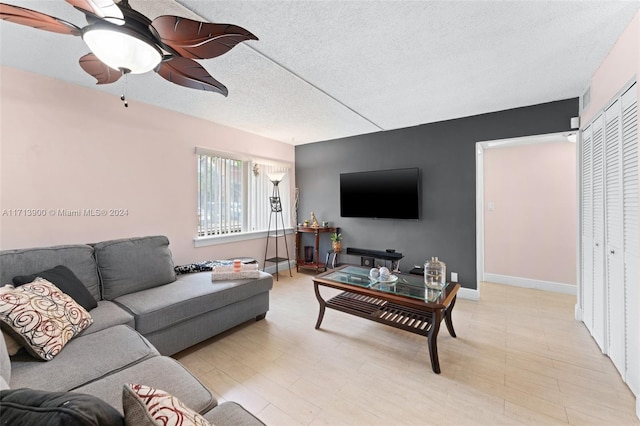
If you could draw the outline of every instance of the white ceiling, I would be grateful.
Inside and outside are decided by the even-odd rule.
[[[261,0],[251,1],[155,0],[130,0],[130,5],[150,18],[170,14],[245,27],[261,40],[243,43],[219,58],[199,62],[230,90],[228,98],[171,84],[153,73],[129,76],[127,86],[130,109],[138,102],[145,102],[240,129],[294,145],[410,126],[574,97],[586,90],[591,76],[640,7],[640,0],[612,1],[341,1]],[[81,39],[3,22],[0,26],[0,63],[114,94],[117,103],[124,86],[123,82],[100,86],[78,66],[78,58],[89,51]],[[3,0],[9,3],[40,11],[85,26],[84,16],[62,0]]]

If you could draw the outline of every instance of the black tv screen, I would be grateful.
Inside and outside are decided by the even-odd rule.
[[[400,169],[347,173],[340,174],[340,205],[341,217],[382,218],[409,219],[419,219],[420,203],[420,174],[418,168]]]

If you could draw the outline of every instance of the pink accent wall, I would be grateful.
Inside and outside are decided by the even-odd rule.
[[[197,224],[197,182],[195,146],[227,151],[241,152],[294,163],[294,146],[210,122],[134,101],[126,109],[116,96],[11,68],[0,67],[0,238],[0,248],[5,249],[75,243],[88,243],[111,239],[160,234],[168,236],[176,264],[212,259],[249,256],[264,260],[265,239],[247,241],[195,248],[193,241]],[[119,217],[64,217],[47,213],[52,209],[128,209],[127,215]],[[10,216],[12,209],[45,209],[46,217]]]
[[[485,273],[566,284],[576,285],[577,204],[576,191],[576,143],[558,142],[489,149],[484,150],[484,186],[485,256]],[[489,203],[494,203],[494,211],[489,211]]]
[[[624,86],[635,77],[640,75],[640,12],[638,12],[613,47],[592,77],[590,85],[591,102],[581,114],[581,127],[591,121]]]

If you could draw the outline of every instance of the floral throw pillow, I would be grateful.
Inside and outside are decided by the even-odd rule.
[[[94,322],[89,313],[69,296],[44,278],[38,277],[33,282],[16,288],[10,285],[0,288],[0,326],[26,348],[28,352],[37,358],[48,361],[54,358],[72,338]]]
[[[158,425],[167,426],[208,426],[212,424],[199,414],[185,406],[179,399],[164,391],[149,386],[137,384],[128,384],[123,386],[123,408],[125,416],[125,422],[126,426],[154,426]]]

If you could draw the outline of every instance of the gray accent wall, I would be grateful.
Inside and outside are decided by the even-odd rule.
[[[400,264],[400,271],[407,272],[415,265],[423,265],[428,258],[437,256],[446,263],[448,272],[457,272],[461,286],[476,290],[476,142],[569,131],[571,117],[578,116],[578,98],[565,100],[400,129],[295,146],[295,165],[296,185],[300,192],[298,222],[310,217],[310,211],[315,212],[318,221],[329,221],[331,226],[340,226],[343,237],[343,252],[349,247],[378,250],[393,249],[405,255]],[[421,212],[419,220],[340,218],[339,178],[341,173],[391,169],[417,167],[421,170]],[[326,236],[321,241],[321,262],[330,248],[330,239]],[[341,255],[340,262],[360,264],[360,257]],[[394,203],[402,208],[402,199],[371,200],[371,202]],[[303,235],[301,246],[312,245],[311,235]]]

